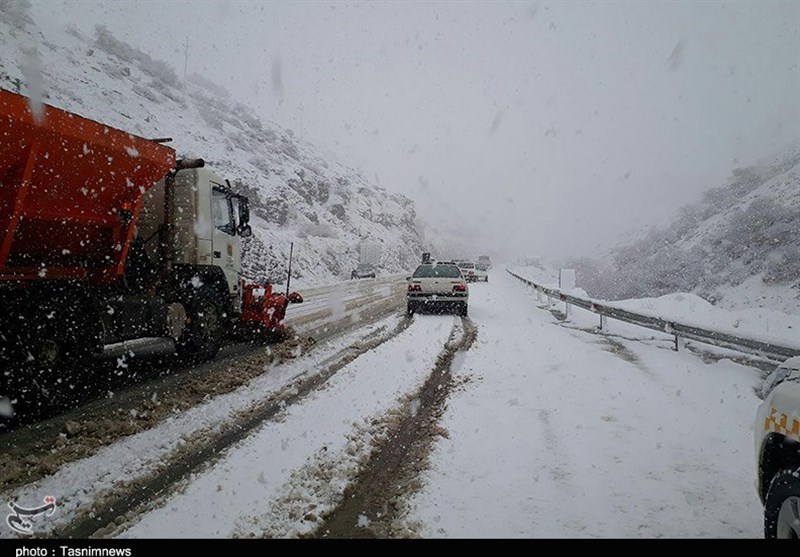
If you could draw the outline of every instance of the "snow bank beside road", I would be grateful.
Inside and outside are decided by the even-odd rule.
[[[687,293],[674,293],[655,298],[648,298],[617,301],[598,301],[605,305],[688,325],[714,330],[732,335],[781,344],[800,348],[800,310],[795,314],[789,314],[761,307],[733,310],[724,309],[714,305],[696,295]],[[536,268],[517,268],[511,270],[519,275],[544,285],[558,288]],[[579,288],[567,293],[589,299]]]
[[[759,339],[770,339],[785,345],[800,347],[800,315],[792,315],[765,308],[754,308],[735,310],[722,309],[693,294],[677,293],[659,297],[611,302],[605,302],[606,305],[687,324],[716,330],[733,335]]]

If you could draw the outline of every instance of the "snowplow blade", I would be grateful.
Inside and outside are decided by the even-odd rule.
[[[239,318],[238,328],[246,337],[257,338],[279,337],[284,331],[283,321],[288,303],[287,297],[280,293],[273,292],[271,284],[243,284],[243,299],[242,312]]]
[[[103,284],[113,283],[122,273],[144,193],[175,167],[175,151],[171,148],[44,104],[41,113],[35,116],[26,97],[0,89],[0,281],[46,279],[71,279]]]

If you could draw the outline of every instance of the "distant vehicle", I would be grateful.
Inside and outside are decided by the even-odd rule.
[[[351,279],[372,278],[376,278],[376,271],[374,266],[370,264],[359,264],[351,273]]]
[[[480,255],[477,262],[482,264],[486,264],[487,270],[491,269],[491,263],[490,259],[488,255]]]
[[[461,271],[467,282],[477,282],[476,268],[475,263],[467,261],[462,261],[458,263],[458,266]]]
[[[780,538],[800,539],[800,356],[789,359],[777,367],[765,380],[761,394],[764,400],[757,410],[755,428],[755,446],[757,465],[757,483],[758,493],[764,506],[764,536],[769,539]]]
[[[488,282],[488,265],[479,262],[475,264],[475,272],[476,280],[480,282]]]
[[[457,265],[445,263],[419,265],[408,281],[407,302],[407,312],[409,316],[421,310],[439,311],[446,310],[452,311],[462,316],[468,316],[468,288],[465,279]]]

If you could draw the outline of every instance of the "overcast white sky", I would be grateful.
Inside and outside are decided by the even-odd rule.
[[[42,27],[74,23],[85,30],[104,22],[118,37],[183,70],[183,42],[189,37],[189,68],[219,83],[262,114],[332,152],[384,186],[414,198],[426,220],[462,224],[464,237],[473,238],[484,249],[503,244],[527,254],[590,253],[623,232],[652,221],[663,221],[681,205],[699,198],[701,190],[721,183],[732,169],[800,142],[800,2],[356,2],[87,2],[35,2],[33,14]],[[273,76],[280,69],[280,87]]]

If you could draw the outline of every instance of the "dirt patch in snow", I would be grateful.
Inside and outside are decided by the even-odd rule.
[[[640,362],[638,357],[620,342],[607,336],[602,338],[602,342],[601,343],[604,350],[613,354],[619,357],[625,361],[633,364],[639,366]]]

